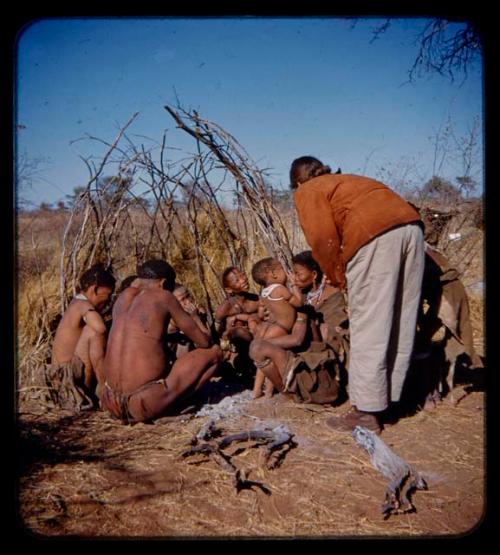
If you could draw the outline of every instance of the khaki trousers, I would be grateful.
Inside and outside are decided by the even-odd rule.
[[[389,401],[399,401],[408,369],[413,348],[424,266],[424,240],[421,228],[415,224],[408,224],[388,231],[377,237],[361,248],[347,264],[346,275],[348,294],[350,338],[349,389],[350,403],[363,411],[381,411],[387,408]]]

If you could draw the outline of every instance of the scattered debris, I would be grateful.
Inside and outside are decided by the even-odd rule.
[[[412,504],[411,496],[415,489],[427,489],[427,484],[421,475],[395,453],[373,432],[364,427],[357,426],[352,434],[357,443],[367,451],[370,456],[373,466],[390,481],[386,491],[385,501],[382,507],[382,512],[386,520],[392,514],[398,514],[416,512],[416,507]]]
[[[232,395],[225,396],[218,404],[206,404],[194,415],[197,417],[202,417],[207,416],[214,421],[234,416],[241,414],[248,403],[252,401],[252,390],[244,390],[246,391]]]
[[[279,466],[287,452],[298,444],[292,440],[293,435],[285,425],[267,426],[226,436],[219,441],[215,441],[214,438],[221,436],[223,432],[221,428],[216,428],[214,420],[208,420],[191,441],[192,448],[182,453],[182,459],[196,455],[201,454],[214,459],[217,464],[227,471],[233,474],[234,482],[237,492],[243,489],[250,489],[255,486],[260,488],[266,495],[270,495],[270,491],[263,483],[248,480],[246,473],[235,466],[232,461],[232,456],[246,449],[244,448],[231,455],[223,451],[233,443],[254,441],[254,445],[250,445],[248,449],[265,444],[264,457],[266,468],[273,469]],[[276,457],[272,460],[274,453]]]
[[[220,430],[216,429],[214,420],[210,419],[204,424],[198,433],[193,439],[191,443],[195,445],[200,441],[207,441],[212,438],[216,436],[219,431],[220,434]]]

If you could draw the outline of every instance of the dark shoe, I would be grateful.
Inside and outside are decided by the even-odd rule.
[[[397,402],[390,402],[388,407],[383,411],[379,414],[379,423],[383,423],[384,426],[389,425],[389,426],[394,425],[403,417],[405,413],[405,409]]]
[[[381,426],[377,417],[374,413],[359,411],[356,407],[352,407],[349,411],[338,417],[332,417],[326,420],[326,424],[331,428],[337,431],[344,432],[352,432],[356,426],[362,426],[375,433],[379,434],[381,431]]]

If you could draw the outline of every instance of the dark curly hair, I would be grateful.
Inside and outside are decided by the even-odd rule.
[[[108,287],[114,290],[116,282],[116,280],[111,271],[106,269],[104,265],[99,263],[94,265],[82,274],[79,281],[79,287],[80,291],[86,291],[90,286]]]
[[[172,266],[165,261],[152,259],[137,267],[137,277],[144,279],[164,279],[163,288],[171,291],[175,288],[176,273]]]
[[[138,276],[134,274],[126,277],[121,283],[119,288],[118,293],[120,293],[127,289]]]
[[[229,287],[228,280],[228,276],[234,271],[240,269],[234,266],[230,266],[225,269],[222,274],[222,278],[221,279],[223,287],[225,288]]]
[[[272,257],[268,257],[258,261],[258,262],[253,265],[251,273],[254,281],[258,284],[262,286],[266,285],[265,277],[268,272],[272,269],[276,267],[280,264],[278,260]]]
[[[294,160],[291,165],[290,172],[290,187],[292,190],[297,188],[302,183],[319,176],[332,173],[330,167],[324,164],[316,158],[311,156],[303,156]],[[339,167],[335,173],[340,175],[341,171]]]
[[[313,258],[311,250],[307,250],[299,253],[292,258],[292,264],[298,264],[307,268],[311,271],[315,271],[317,274],[316,282],[320,282],[323,276],[323,273],[317,261]]]
[[[310,156],[303,156],[296,159],[292,162],[290,170],[290,185],[291,189],[296,189],[301,183],[318,176],[331,173],[331,169],[329,166],[325,166],[321,161],[314,157]]]

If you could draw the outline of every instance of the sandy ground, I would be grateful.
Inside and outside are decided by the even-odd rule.
[[[417,490],[412,497],[417,512],[383,517],[381,510],[388,481],[373,466],[368,455],[350,435],[332,431],[325,424],[326,417],[346,411],[348,402],[336,408],[296,404],[277,395],[270,399],[249,402],[216,423],[225,434],[246,431],[257,426],[284,424],[294,435],[295,446],[285,456],[277,468],[267,469],[263,460],[263,447],[239,444],[228,450],[235,466],[247,473],[248,478],[264,485],[236,492],[232,475],[214,460],[203,457],[185,458],[180,457],[209,416],[153,424],[122,425],[103,412],[91,412],[75,416],[58,412],[41,412],[36,406],[24,408],[19,417],[21,452],[18,507],[19,523],[25,534],[37,537],[58,536],[131,538],[137,537],[190,538],[309,538],[411,536],[450,536],[468,533],[480,524],[485,506],[485,395],[481,377],[475,375],[456,386],[464,395],[456,408],[444,402],[431,412],[420,411],[386,427],[380,437],[395,452],[426,478],[428,490]]]

